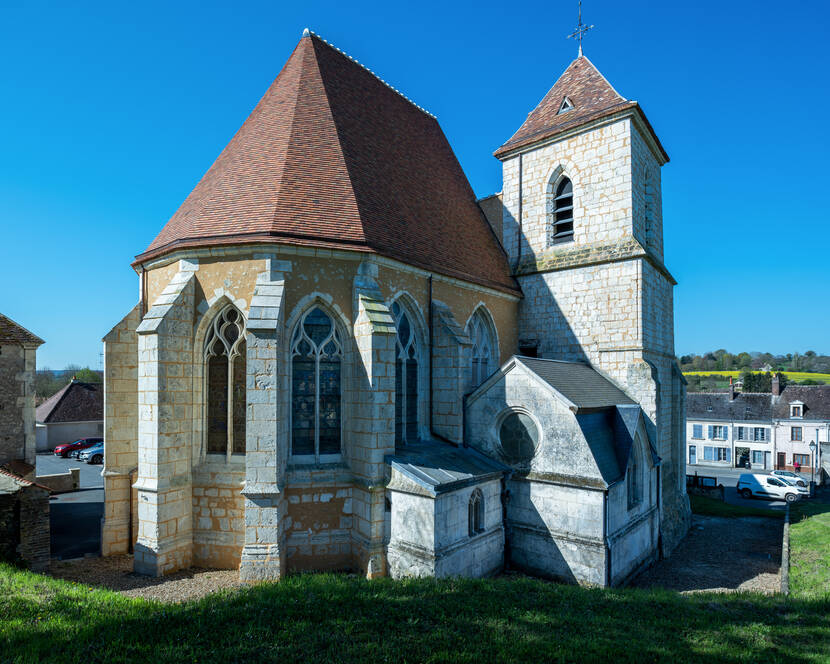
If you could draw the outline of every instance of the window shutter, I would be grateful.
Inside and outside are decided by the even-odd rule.
[[[731,462],[731,448],[726,448],[726,460],[727,462]]]
[[[713,447],[709,446],[704,446],[703,451],[704,449],[704,460],[713,460]]]
[[[709,425],[708,428],[708,439],[712,440],[714,437],[714,429],[713,425]]]

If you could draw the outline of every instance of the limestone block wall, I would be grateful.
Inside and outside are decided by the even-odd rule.
[[[607,537],[610,553],[611,581],[612,585],[618,585],[640,569],[656,560],[659,554],[658,542],[659,532],[659,515],[656,497],[656,471],[650,468],[648,485],[644,489],[642,503],[629,511],[628,507],[628,496],[626,483],[622,482],[611,487],[608,494],[609,532]]]
[[[193,565],[225,569],[238,569],[245,537],[245,501],[241,492],[245,478],[244,461],[233,459],[231,464],[220,461],[210,461],[194,469],[192,482],[193,546]]]
[[[661,164],[636,126],[632,126],[631,133],[632,198],[633,234],[659,261],[663,262],[663,234]]]
[[[603,537],[604,495],[602,491],[519,478],[508,480],[510,495],[507,512],[511,566],[538,575],[571,583],[604,585],[606,570],[605,542]]]
[[[103,474],[104,482],[104,519],[102,527],[102,556],[125,554],[131,547],[129,530],[131,518],[137,529],[138,515],[131,507],[131,473],[137,469],[138,463],[138,341],[136,329],[141,321],[140,304],[136,304],[130,311],[103,339],[104,363],[104,436],[105,441]]]
[[[439,301],[433,301],[433,308],[432,426],[434,431],[448,440],[458,443],[463,441],[463,395],[469,391],[470,375],[469,351],[471,342],[447,305]]]
[[[632,233],[632,126],[628,118],[531,150],[503,161],[504,246],[513,264],[518,257],[520,240],[522,258],[533,256],[540,258],[547,253],[565,250],[570,246],[585,246],[596,243],[610,244]],[[560,173],[571,179],[574,195],[574,242],[548,248],[547,221],[548,190]],[[522,165],[521,189],[522,209],[522,229],[519,237],[519,161]]]
[[[33,465],[35,461],[36,437],[35,430],[34,381],[36,370],[36,347],[26,345],[3,343],[0,347],[0,421],[0,464],[15,460],[21,460]]]

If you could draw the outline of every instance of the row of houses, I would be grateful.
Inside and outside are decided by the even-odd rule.
[[[750,467],[754,470],[793,469],[799,468],[807,472],[812,468],[819,469],[821,462],[821,445],[830,442],[830,385],[812,386],[788,385],[781,391],[778,381],[774,379],[772,393],[736,393],[733,386],[727,393],[689,393],[687,397],[687,465],[691,473],[698,467]]]

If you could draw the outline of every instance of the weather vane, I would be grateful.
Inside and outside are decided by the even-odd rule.
[[[581,0],[579,0],[578,7],[578,23],[577,27],[573,33],[567,36],[567,38],[572,38],[577,40],[579,44],[578,56],[583,56],[582,47],[582,41],[585,33],[596,26],[592,25],[588,26],[583,24],[581,14]]]

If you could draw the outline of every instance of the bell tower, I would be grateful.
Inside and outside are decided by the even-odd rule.
[[[617,382],[640,404],[648,420],[649,432],[661,457],[662,541],[666,553],[675,547],[688,528],[689,510],[685,487],[684,423],[685,417],[685,382],[674,359],[673,316],[673,277],[663,263],[661,169],[669,158],[638,103],[620,95],[580,50],[579,54],[517,131],[494,155],[503,162],[503,244],[524,294],[518,320],[520,347],[535,348],[538,357],[587,362]]]

